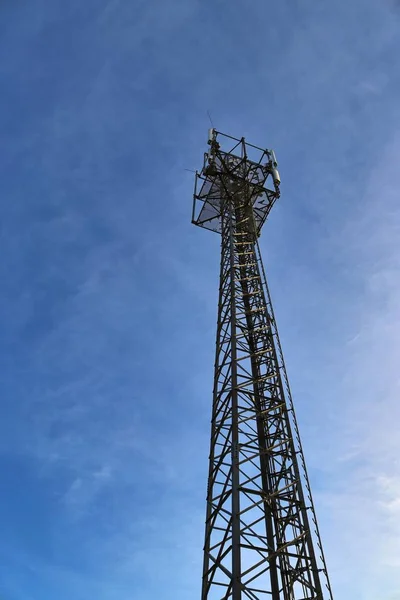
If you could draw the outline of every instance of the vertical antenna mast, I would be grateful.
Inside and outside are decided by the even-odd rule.
[[[208,149],[201,172],[196,174],[192,221],[196,225],[221,234],[220,280],[211,433],[203,571],[202,600],[332,600],[332,596],[281,347],[257,239],[271,209],[280,195],[280,178],[273,150],[265,150],[218,132],[213,128],[209,130]]]

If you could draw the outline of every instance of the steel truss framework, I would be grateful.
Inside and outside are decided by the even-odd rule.
[[[248,145],[244,139],[238,140],[211,130],[209,139],[210,149],[206,155],[201,173],[197,173],[193,217],[193,223],[221,233],[221,259],[216,350],[203,574],[202,600],[259,600],[333,600],[331,592],[287,376],[257,238],[268,214],[279,194],[279,178],[274,152]],[[220,137],[232,140],[228,153],[221,150]]]

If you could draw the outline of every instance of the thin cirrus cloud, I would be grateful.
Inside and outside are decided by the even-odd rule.
[[[394,4],[355,0],[339,6],[316,5],[312,2],[199,3],[171,0],[156,7],[138,2],[91,0],[84,3],[37,0],[1,8],[0,47],[6,59],[0,70],[2,216],[0,280],[2,396],[0,450],[3,484],[0,496],[0,593],[11,600],[88,598],[91,594],[102,600],[146,599],[159,595],[176,600],[199,594],[218,272],[218,237],[189,226],[193,175],[184,170],[199,167],[208,125],[207,108],[218,129],[276,149],[282,173],[282,198],[267,223],[261,242],[292,385],[334,589],[337,597],[391,600],[400,598],[398,529],[399,503],[398,383],[399,211],[397,206],[399,141],[397,56],[399,52],[399,16]]]

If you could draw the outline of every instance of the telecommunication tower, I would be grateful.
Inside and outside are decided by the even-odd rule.
[[[258,243],[261,228],[280,193],[280,179],[274,153],[211,129],[201,172],[196,172],[192,223],[221,234],[220,277],[209,467],[202,589],[202,600],[333,600],[321,542],[280,342]]]

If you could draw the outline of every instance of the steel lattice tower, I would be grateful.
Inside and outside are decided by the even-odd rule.
[[[208,486],[202,593],[202,600],[332,600],[332,596],[289,386],[272,306],[257,239],[263,224],[279,195],[280,182],[274,151],[259,148],[211,129],[209,133],[209,150],[205,155],[202,171],[196,174],[192,222],[197,225],[221,234],[220,279]],[[230,149],[222,150],[221,143]]]

